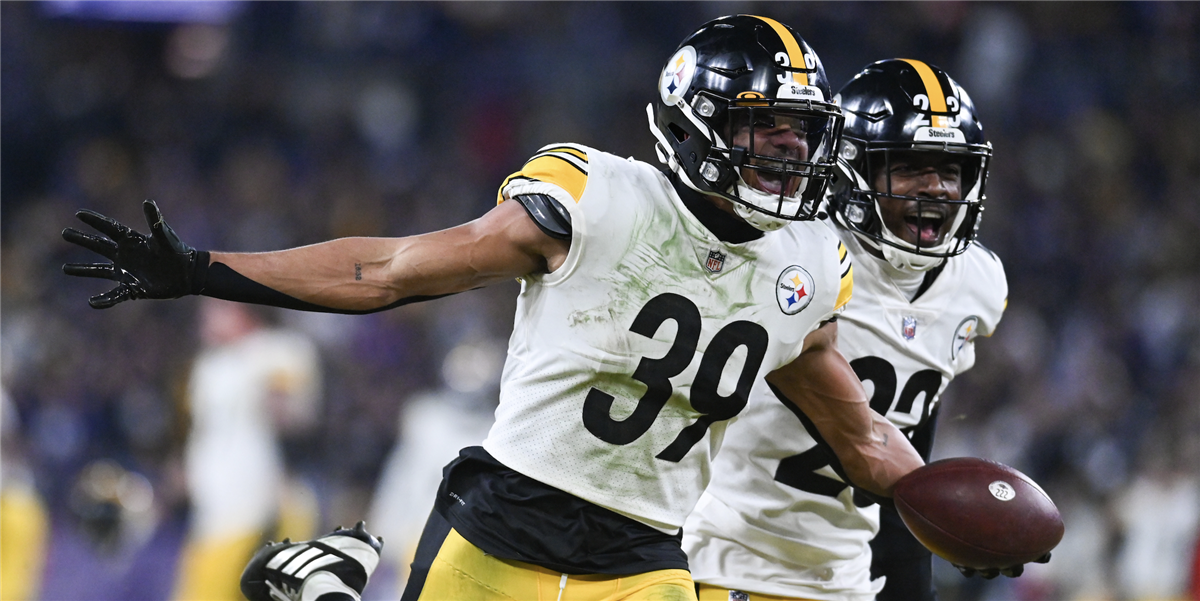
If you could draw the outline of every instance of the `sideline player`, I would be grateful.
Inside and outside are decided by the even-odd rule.
[[[66,265],[67,274],[115,279],[119,286],[90,300],[104,308],[130,298],[172,298],[191,293],[307,310],[364,313],[452,294],[516,277],[522,284],[494,425],[482,447],[469,447],[448,466],[419,548],[404,599],[695,599],[695,591],[680,544],[680,528],[709,480],[711,459],[720,447],[728,420],[743,411],[754,385],[765,378],[812,417],[856,484],[886,497],[897,479],[924,463],[900,431],[869,407],[862,385],[837,349],[834,316],[850,296],[853,274],[843,245],[826,225],[812,221],[831,173],[842,123],[819,59],[794,30],[768,18],[740,15],[711,21],[687,38],[668,61],[659,80],[659,99],[646,108],[664,170],[575,144],[547,145],[501,186],[498,206],[476,221],[442,231],[404,238],[350,238],[282,251],[255,254],[194,251],[179,240],[151,201],[145,204],[150,238],[88,210],[78,215],[108,239],[66,229],[65,238],[108,257],[113,263]],[[247,569],[253,601],[265,600],[268,586],[312,598],[303,557],[332,558],[329,541],[297,553],[297,543],[267,547]],[[362,591],[357,579],[338,594]]]
[[[300,332],[272,325],[266,312],[272,309],[204,297],[198,308],[199,331],[203,346],[193,362],[186,391],[191,425],[185,448],[184,463],[191,508],[187,541],[180,558],[174,601],[236,601],[242,598],[236,582],[244,567],[269,531],[305,538],[314,536],[319,512],[314,491],[289,465],[287,448],[301,445],[315,428],[320,415],[321,369],[317,344]]]
[[[847,120],[840,150],[844,171],[832,187],[829,206],[833,223],[855,262],[855,296],[839,319],[839,348],[871,394],[871,406],[902,430],[928,461],[942,392],[953,378],[974,365],[974,338],[992,334],[1006,306],[1008,290],[1002,263],[995,254],[974,241],[982,209],[985,181],[992,152],[968,94],[941,69],[916,60],[892,59],[867,66],[838,93]],[[754,403],[727,432],[726,450],[715,460],[713,481],[686,525],[684,543],[702,599],[934,600],[930,552],[914,539],[891,506],[882,507],[848,485],[841,467],[807,414],[762,388],[754,389],[773,402]],[[751,433],[762,433],[761,441],[747,439]],[[747,597],[730,596],[730,590],[746,593]]]

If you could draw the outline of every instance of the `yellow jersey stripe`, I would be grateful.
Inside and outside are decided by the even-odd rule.
[[[933,127],[948,127],[947,117],[935,114],[947,112],[944,92],[940,83],[930,67],[925,63],[917,60],[909,59],[900,59],[912,65],[921,78],[926,90],[926,95],[929,99],[931,112],[935,113],[932,120]]]
[[[1003,302],[1002,313],[1007,310],[1008,300],[1008,298],[1005,298]],[[990,337],[994,334],[994,330],[993,332],[986,335],[985,337]]]
[[[514,180],[521,179],[537,181],[555,184],[567,191],[578,204],[587,183],[587,155],[584,151],[567,146],[545,148],[524,164],[522,170],[509,176],[503,181],[497,194],[497,205],[504,201],[504,189]]]
[[[768,24],[781,39],[789,56],[790,66],[796,69],[807,69],[805,58],[798,40],[784,25],[770,18],[752,15]],[[808,74],[802,70],[792,71],[793,78],[797,84],[809,86]]]
[[[503,191],[511,181],[519,176],[520,172],[507,176],[503,181],[497,193],[497,197],[496,204],[498,205],[502,203],[505,199],[503,195]]]
[[[844,262],[846,258],[847,254],[847,249],[843,243],[839,242],[838,244],[839,262]]]
[[[579,167],[567,160],[553,155],[543,155],[530,160],[522,170],[506,178],[502,184],[497,196],[497,205],[504,201],[503,191],[514,179],[526,179],[554,184],[562,188],[570,194],[577,204],[579,202],[587,182],[587,175]]]
[[[840,310],[846,305],[852,296],[853,286],[853,266],[852,264],[841,278],[840,286],[838,296],[835,305],[835,310]]]
[[[564,152],[572,155],[580,159],[586,163],[588,159],[587,154],[583,151],[571,146],[559,146],[555,147],[550,147],[544,148],[539,151],[539,154],[557,152]]]
[[[545,155],[536,157],[528,162],[520,173],[524,176],[539,181],[555,184],[567,191],[578,204],[587,182],[587,174],[574,164],[567,160],[553,155]]]

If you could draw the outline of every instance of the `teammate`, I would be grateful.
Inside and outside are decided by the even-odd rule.
[[[200,333],[204,346],[193,363],[187,387],[191,426],[185,449],[185,466],[191,512],[187,543],[182,553],[174,597],[175,601],[238,601],[241,596],[236,582],[246,562],[261,544],[264,532],[274,530],[283,535],[305,539],[315,534],[318,512],[314,490],[290,467],[284,448],[301,445],[319,421],[321,370],[318,350],[314,342],[302,333],[268,324],[265,308],[204,297],[198,311]]]
[[[974,365],[974,339],[992,334],[1007,304],[1007,283],[999,257],[975,241],[992,147],[986,140],[969,95],[942,70],[917,60],[892,59],[870,64],[838,93],[847,120],[840,150],[842,173],[832,187],[828,205],[835,228],[856,263],[855,298],[839,318],[839,347],[871,395],[871,406],[903,431],[928,461],[942,392],[952,379]],[[768,402],[754,403],[728,431],[726,449],[715,461],[713,482],[685,527],[684,543],[702,599],[733,599],[729,591],[743,591],[749,599],[890,600],[937,599],[932,583],[931,553],[911,536],[892,506],[847,485],[846,475],[810,416],[775,397],[779,389],[755,388]],[[747,440],[749,432],[762,432],[766,443]],[[1018,575],[1020,565],[1005,572]]]
[[[494,424],[482,446],[466,448],[446,469],[403,599],[695,599],[695,590],[680,542],[680,528],[706,485],[728,421],[745,408],[753,386],[765,379],[810,415],[856,485],[886,497],[897,479],[924,462],[891,422],[871,411],[861,384],[837,349],[834,316],[851,296],[852,272],[844,244],[814,217],[832,171],[842,123],[819,59],[794,30],[769,18],[739,15],[708,22],[685,40],[663,68],[656,101],[646,108],[664,170],[572,143],[546,146],[500,186],[497,206],[478,220],[447,230],[404,238],[354,238],[259,254],[196,251],[185,245],[148,201],[149,238],[88,210],[78,216],[108,238],[64,230],[65,238],[108,257],[112,263],[66,265],[67,274],[114,279],[119,286],[89,301],[100,308],[133,298],[173,298],[192,293],[307,310],[363,313],[452,294],[517,277],[522,283]],[[328,541],[304,546],[275,545],[261,551],[244,576],[250,598],[313,598],[310,569],[326,588],[337,583],[304,562],[312,556],[349,565]],[[346,585],[336,595],[361,594],[359,579],[334,577]],[[331,541],[351,539],[340,530]]]

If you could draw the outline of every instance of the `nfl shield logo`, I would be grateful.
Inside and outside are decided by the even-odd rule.
[[[705,263],[705,268],[711,273],[718,273],[722,270],[726,256],[725,254],[717,250],[710,250]]]
[[[905,339],[912,340],[915,336],[915,332],[917,324],[917,319],[913,316],[903,316],[902,333]]]

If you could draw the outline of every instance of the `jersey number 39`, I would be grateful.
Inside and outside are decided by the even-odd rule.
[[[666,355],[657,359],[643,357],[631,377],[646,385],[646,390],[629,416],[622,420],[612,419],[611,412],[614,396],[594,388],[590,389],[583,406],[583,422],[588,431],[603,441],[617,445],[628,445],[647,432],[672,395],[673,389],[669,379],[683,372],[695,356],[702,327],[701,313],[693,302],[677,294],[665,293],[651,299],[636,316],[629,330],[639,335],[652,338],[667,320],[675,320],[677,327],[676,337]],[[744,408],[767,349],[768,335],[763,326],[747,321],[735,321],[723,327],[714,337],[703,354],[697,374],[692,384],[690,399],[692,407],[704,415],[681,431],[674,441],[655,457],[678,463],[696,443],[700,441],[712,423],[733,418]],[[734,391],[728,396],[719,395],[718,386],[726,364],[739,347],[746,347],[747,356]]]

